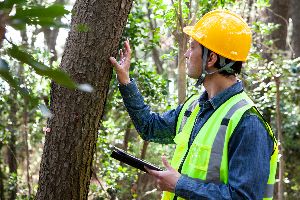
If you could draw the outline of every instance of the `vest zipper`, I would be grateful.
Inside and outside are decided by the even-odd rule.
[[[191,145],[193,142],[190,142],[191,138],[196,122],[197,123],[199,116],[199,112],[193,125],[193,126],[189,139],[187,152],[185,154],[178,169],[178,172],[181,173],[182,168],[186,158],[189,152]],[[173,199],[173,200],[177,200],[177,197],[179,196],[175,195]]]

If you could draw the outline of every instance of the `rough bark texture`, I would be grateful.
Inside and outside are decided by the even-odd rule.
[[[300,1],[298,0],[291,0],[291,16],[293,23],[292,40],[291,38],[292,44],[292,46],[294,53],[293,57],[296,58],[296,57],[300,57],[300,31],[299,33],[300,27]]]
[[[48,121],[48,127],[52,129],[46,136],[45,144],[41,164],[40,171],[39,186],[36,199],[87,199],[89,185],[91,174],[91,169],[97,136],[97,132],[103,112],[109,85],[112,73],[112,68],[108,58],[112,55],[116,54],[119,41],[129,13],[133,0],[97,1],[77,0],[74,6],[70,32],[66,44],[64,53],[61,64],[61,68],[67,71],[76,82],[81,83],[89,83],[94,87],[94,92],[90,93],[86,93],[75,90],[69,90],[54,83],[51,85],[51,111],[55,116]],[[85,31],[78,31],[78,27],[85,27]]]

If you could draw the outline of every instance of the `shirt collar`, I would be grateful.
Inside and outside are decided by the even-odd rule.
[[[200,97],[199,102],[201,104],[205,104],[203,103],[208,102],[212,105],[213,109],[217,109],[220,106],[226,101],[233,96],[243,91],[243,85],[241,81],[240,80],[228,88],[224,90],[212,98],[208,100],[208,95],[207,91],[204,91]]]

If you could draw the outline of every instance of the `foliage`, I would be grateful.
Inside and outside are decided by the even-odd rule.
[[[2,49],[1,55],[8,55],[20,62],[32,67],[33,70],[39,75],[48,77],[57,83],[71,89],[77,89],[88,92],[91,92],[91,86],[77,84],[71,79],[67,73],[58,68],[51,68],[40,62],[31,56],[29,50],[21,50],[23,45],[17,45],[12,41],[4,37],[5,31],[5,25],[13,28],[16,30],[23,30],[30,25],[38,26],[42,28],[49,27],[59,28],[62,27],[66,27],[66,25],[62,24],[59,19],[69,13],[62,4],[54,4],[47,6],[34,4],[25,0],[7,0],[0,2],[1,16],[3,25],[1,25],[4,30],[3,36],[10,45],[10,47]],[[25,98],[29,98],[31,103],[36,104],[37,100],[21,87],[17,79],[13,77],[9,70],[8,62],[5,59],[1,58],[0,67],[0,76],[8,83],[22,94]],[[0,42],[2,44],[2,38]]]

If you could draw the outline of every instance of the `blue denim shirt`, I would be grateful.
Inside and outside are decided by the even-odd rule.
[[[269,172],[269,166],[270,160],[273,150],[273,141],[266,130],[264,125],[255,114],[246,111],[233,133],[229,142],[228,152],[229,164],[229,175],[228,184],[223,184],[207,183],[198,179],[191,178],[183,174],[178,181],[174,191],[177,196],[188,199],[210,199],[214,200],[221,199],[263,199],[264,188],[267,183]],[[151,112],[150,107],[144,103],[142,95],[140,93],[134,80],[127,85],[118,85],[128,112],[135,126],[141,137],[145,140],[160,143],[172,143],[175,136],[176,125],[178,116],[182,106],[181,104],[175,109],[166,112],[161,114]],[[194,126],[190,139],[190,145],[201,128],[214,111],[217,108],[232,96],[244,90],[240,81],[216,95],[215,97],[209,99],[206,90],[200,97],[199,102],[201,109],[197,117],[197,121]]]

